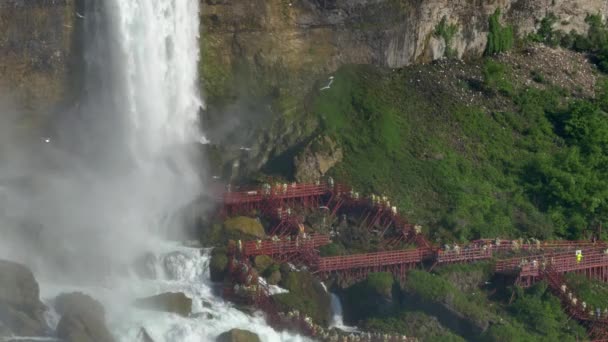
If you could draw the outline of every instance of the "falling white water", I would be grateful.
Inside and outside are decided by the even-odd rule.
[[[77,109],[61,123],[57,136],[42,143],[50,152],[46,157],[58,164],[55,170],[42,163],[34,177],[42,179],[31,192],[21,192],[16,196],[7,190],[6,205],[0,205],[16,221],[24,217],[33,218],[43,226],[40,248],[28,237],[23,245],[0,241],[0,257],[27,263],[39,279],[42,299],[49,305],[48,322],[55,327],[59,319],[52,310],[53,298],[61,292],[81,291],[101,301],[106,307],[108,326],[118,341],[138,341],[138,334],[143,327],[156,342],[214,341],[218,335],[232,328],[246,329],[257,333],[263,341],[305,341],[301,336],[277,332],[265,324],[263,317],[245,314],[217,296],[209,277],[209,253],[164,242],[160,233],[180,228],[178,221],[169,219],[203,191],[198,170],[191,156],[191,147],[204,139],[199,132],[198,115],[203,104],[198,92],[199,26],[199,0],[85,0],[85,9],[77,16],[83,25],[86,68],[86,80],[83,85],[86,95]],[[167,313],[139,310],[130,305],[136,299],[168,291],[183,292],[193,300],[193,314],[186,318]],[[124,272],[135,258],[146,251],[157,255],[165,276],[155,280],[145,280]]]
[[[46,286],[42,288],[42,297],[50,303],[57,294],[69,290],[91,293],[105,304],[109,324],[118,341],[130,342],[137,341],[140,330],[144,328],[155,341],[187,342],[214,341],[219,334],[234,328],[246,329],[259,335],[261,340],[270,342],[289,341],[307,341],[304,338],[284,332],[280,333],[267,326],[261,314],[251,316],[236,309],[230,304],[217,298],[214,293],[214,285],[209,278],[209,251],[201,252],[197,249],[183,247],[173,244],[160,244],[157,251],[158,267],[165,270],[165,276],[157,280],[142,280],[136,277],[117,279],[117,283],[111,288],[96,287],[92,288],[71,288]],[[182,292],[193,299],[193,314],[187,318],[168,313],[140,310],[129,305],[135,298],[164,292]]]
[[[340,299],[336,294],[332,293],[331,294],[332,320],[329,327],[335,328],[347,332],[358,332],[357,326],[348,326],[344,324],[343,315],[343,311]]]

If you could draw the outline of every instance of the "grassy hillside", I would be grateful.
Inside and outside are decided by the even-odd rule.
[[[483,237],[530,235],[543,238],[556,237],[579,238],[604,215],[608,191],[603,164],[608,133],[608,122],[602,106],[606,100],[605,81],[590,63],[578,67],[588,69],[584,74],[600,86],[597,97],[569,84],[561,87],[559,75],[550,79],[539,71],[522,68],[520,64],[525,58],[520,52],[510,57],[491,58],[467,64],[452,61],[397,70],[381,70],[367,66],[344,67],[338,72],[332,88],[317,94],[314,101],[314,111],[322,123],[323,132],[338,140],[345,150],[345,160],[333,172],[338,179],[350,182],[363,192],[387,193],[412,220],[423,224],[439,239],[467,239]],[[562,51],[569,64],[579,61],[572,52]]]

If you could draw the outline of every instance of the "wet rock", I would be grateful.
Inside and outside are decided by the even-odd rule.
[[[282,278],[281,273],[279,270],[276,270],[270,274],[267,279],[268,284],[273,285],[278,285]]]
[[[139,332],[138,335],[138,337],[139,341],[144,342],[154,342],[154,341],[148,333],[145,328],[142,327]]]
[[[346,318],[350,321],[357,321],[374,315],[381,316],[391,314],[398,304],[393,296],[394,277],[388,272],[370,273],[367,279],[346,289],[344,293],[344,310]]]
[[[215,248],[212,252],[211,256],[210,267],[210,276],[212,281],[217,282],[222,281],[226,274],[228,263],[228,258],[225,249],[221,248]]]
[[[134,305],[140,308],[148,310],[161,311],[173,313],[186,317],[192,312],[192,299],[188,298],[184,293],[179,292],[177,293],[165,293],[149,297],[136,300]]]
[[[55,300],[55,309],[62,317],[57,328],[57,336],[62,339],[68,342],[113,342],[114,340],[106,325],[105,318],[105,311],[102,305],[97,301],[91,297],[82,293],[60,294]]]
[[[267,269],[273,264],[273,259],[270,257],[266,255],[260,255],[255,257],[254,261],[254,265],[256,269],[257,269],[259,273],[262,273]]]
[[[32,273],[28,268],[20,264],[8,261],[0,260],[0,322],[2,322],[4,327],[0,330],[9,331],[16,335],[27,336],[43,336],[48,335],[50,330],[46,324],[43,315],[46,308],[39,298],[39,286]]]
[[[230,218],[223,223],[225,234],[228,238],[236,240],[240,239],[242,240],[262,238],[265,236],[265,232],[264,228],[258,220],[251,218],[242,216],[240,217]]]
[[[318,180],[323,176],[335,165],[342,160],[343,156],[342,150],[338,145],[338,144],[328,137],[318,137],[306,146],[302,152],[294,158],[295,172],[295,177],[298,182],[313,182]]]
[[[295,272],[291,271],[280,281],[280,286],[290,292],[273,295],[278,305],[280,311],[287,312],[296,310],[312,318],[313,322],[326,326],[329,324],[331,313],[331,300],[330,296],[318,279],[308,272]]]
[[[134,266],[134,270],[140,278],[147,279],[156,279],[158,276],[156,269],[156,265],[158,261],[155,255],[151,253],[145,253],[145,254],[136,259]]]
[[[249,331],[245,330],[237,329],[233,329],[223,333],[217,337],[216,342],[261,342],[261,341],[258,335]]]

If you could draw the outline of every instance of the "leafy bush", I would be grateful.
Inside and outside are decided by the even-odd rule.
[[[487,44],[485,52],[486,55],[491,55],[499,53],[508,51],[513,47],[514,41],[514,35],[512,27],[508,26],[504,26],[500,24],[501,13],[500,9],[496,9],[496,11],[490,16],[489,21],[489,31]]]
[[[533,333],[538,334],[537,340],[546,341],[576,341],[587,336],[585,329],[569,319],[562,309],[559,300],[548,292],[546,283],[542,282],[525,291],[519,289],[517,298],[509,308],[511,312],[518,321],[526,327],[528,331]]]

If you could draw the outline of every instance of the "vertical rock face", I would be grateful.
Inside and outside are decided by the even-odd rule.
[[[73,36],[76,24],[76,0],[2,0],[0,4],[0,91],[13,97],[21,111],[32,114],[36,113],[36,120],[53,109],[57,105],[66,99],[70,86],[68,81],[73,50]]]
[[[561,18],[555,28],[567,32],[574,30],[582,33],[586,31],[585,17],[590,13],[608,14],[608,3],[604,0],[485,0],[481,1],[461,0],[259,0],[244,1],[230,0],[202,0],[201,64],[202,84],[209,106],[206,127],[210,127],[211,141],[218,141],[212,134],[225,137],[226,131],[235,132],[233,136],[225,139],[228,144],[237,142],[252,148],[247,161],[239,163],[255,171],[267,162],[290,163],[293,159],[290,151],[294,146],[303,145],[316,129],[316,121],[307,115],[307,96],[327,84],[329,76],[340,66],[346,64],[373,64],[392,68],[433,61],[446,55],[446,41],[435,33],[442,19],[456,29],[449,46],[451,55],[462,58],[481,56],[486,46],[489,16],[498,8],[503,12],[502,21],[513,26],[516,33],[521,36],[534,30],[540,20],[550,12]],[[235,121],[226,128],[227,117]]]

